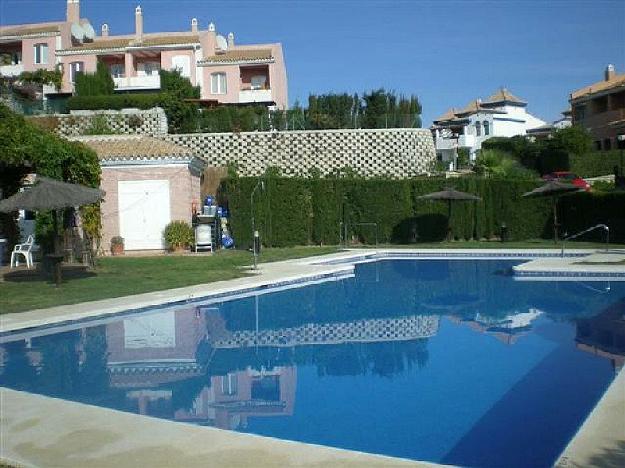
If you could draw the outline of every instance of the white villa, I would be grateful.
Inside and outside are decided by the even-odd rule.
[[[478,152],[481,148],[482,142],[492,137],[509,137],[519,135],[526,135],[528,130],[545,125],[546,122],[530,114],[526,110],[527,103],[511,93],[505,88],[501,88],[487,99],[483,101],[479,98],[473,101],[462,110],[451,108],[443,115],[435,119],[431,128],[435,141],[438,160],[451,163],[449,168],[453,168],[459,148],[468,148],[470,160],[475,161]]]

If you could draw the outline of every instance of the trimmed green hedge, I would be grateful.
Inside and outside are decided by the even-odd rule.
[[[501,180],[474,177],[457,179],[452,182],[441,178],[422,178],[407,180],[365,179],[313,179],[269,177],[266,181],[266,189],[255,193],[254,208],[256,227],[261,233],[264,245],[275,247],[312,244],[339,244],[342,219],[348,224],[348,238],[370,244],[375,243],[375,227],[357,223],[377,223],[379,243],[403,243],[439,241],[446,237],[449,205],[445,202],[422,201],[417,197],[449,186],[481,196],[482,202],[456,202],[452,203],[451,220],[454,237],[458,239],[487,239],[499,236],[502,224],[507,225],[510,241],[552,237],[552,207],[550,198],[522,198],[522,194],[538,186],[539,181]],[[594,224],[603,223],[610,225],[612,241],[625,243],[625,194],[618,193],[606,194],[581,193],[562,198],[559,205],[561,232],[576,233]],[[251,246],[252,227],[251,223],[250,194],[258,182],[258,178],[230,178],[220,186],[219,202],[228,206],[231,214],[231,229],[239,247]]]
[[[67,105],[69,110],[119,110],[125,108],[138,108],[143,110],[152,108],[161,105],[164,98],[162,93],[150,93],[148,94],[123,94],[90,96],[74,96],[68,99]]]
[[[585,154],[580,156],[574,155],[569,155],[570,170],[582,177],[593,177],[614,174],[614,166],[620,166],[620,150],[596,152]]]

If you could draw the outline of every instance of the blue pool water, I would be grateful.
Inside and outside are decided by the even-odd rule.
[[[236,299],[189,303],[103,320],[0,337],[0,385],[141,414],[293,440],[414,459],[470,466],[550,466],[607,388],[625,359],[625,341],[612,333],[609,320],[625,312],[625,283],[514,281],[509,269],[520,260],[388,260],[358,265],[353,276],[275,292],[265,291]]]

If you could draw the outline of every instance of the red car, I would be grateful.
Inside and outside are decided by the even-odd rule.
[[[551,180],[560,180],[569,183],[587,191],[591,190],[590,184],[582,178],[571,172],[565,171],[557,171],[552,173],[544,175],[543,179],[548,181]]]

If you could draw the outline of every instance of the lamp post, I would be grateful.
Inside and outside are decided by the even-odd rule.
[[[253,252],[253,269],[256,270],[257,268],[257,260],[260,243],[259,233],[256,229],[255,223],[254,208],[254,198],[255,194],[258,189],[264,190],[264,181],[260,178],[258,182],[252,191],[250,200],[251,204],[251,214],[252,234],[252,238],[253,246],[252,244]]]

